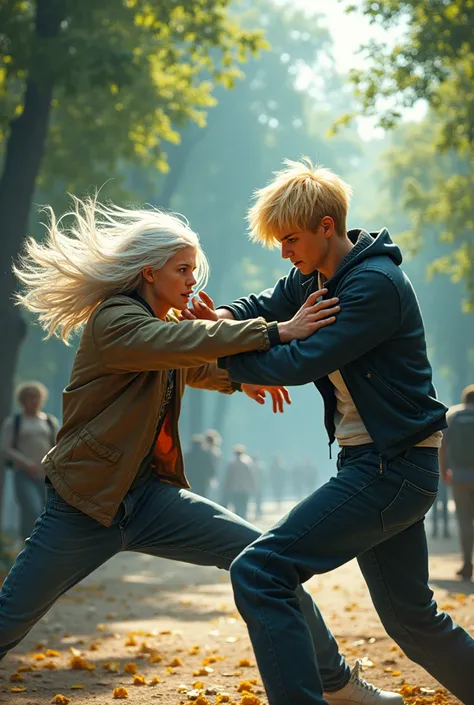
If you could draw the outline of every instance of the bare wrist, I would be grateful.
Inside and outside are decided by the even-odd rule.
[[[278,332],[280,337],[281,343],[289,343],[292,339],[288,321],[285,322],[279,322],[277,328],[278,326]]]
[[[228,309],[224,308],[217,308],[215,312],[217,314],[218,320],[235,320],[233,313]]]

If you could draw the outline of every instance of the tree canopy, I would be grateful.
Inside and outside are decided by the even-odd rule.
[[[412,106],[421,99],[429,106],[429,128],[425,122],[422,131],[428,129],[430,140],[404,145],[420,158],[424,168],[429,172],[429,179],[412,181],[409,205],[416,227],[417,235],[427,236],[435,224],[441,226],[440,235],[443,241],[452,243],[451,251],[443,259],[443,267],[455,280],[463,279],[468,289],[467,307],[474,308],[474,31],[474,0],[433,0],[427,3],[422,0],[397,1],[393,0],[364,0],[357,6],[348,6],[348,12],[361,11],[373,21],[387,28],[403,27],[402,37],[398,36],[394,44],[372,42],[364,47],[370,63],[368,70],[352,70],[351,75],[356,95],[365,114],[376,116],[381,127],[393,128],[402,117],[404,108]],[[415,160],[405,153],[405,159],[416,169]],[[341,117],[341,123],[347,122],[349,115]]]
[[[0,312],[4,333],[1,360],[4,379],[0,391],[0,422],[9,411],[18,354],[27,328],[12,300],[16,285],[10,263],[17,257],[30,224],[28,220],[33,200],[45,200],[63,208],[65,191],[92,191],[112,178],[106,196],[120,199],[128,192],[124,177],[126,164],[153,168],[156,178],[168,168],[164,146],[179,142],[182,126],[189,122],[203,126],[207,109],[216,104],[212,93],[215,85],[231,86],[240,74],[239,63],[265,45],[261,31],[243,29],[229,13],[230,0],[44,0],[3,0],[0,6],[0,258],[5,267],[0,274]]]
[[[264,45],[261,32],[243,29],[228,15],[229,0],[84,0],[54,0],[48,3],[23,0],[7,0],[0,6],[0,142],[7,138],[10,121],[23,111],[25,78],[33,79],[41,86],[50,82],[54,85],[51,121],[40,179],[45,190],[61,178],[63,187],[73,190],[88,174],[89,184],[99,184],[116,174],[116,166],[124,162],[150,164],[162,171],[167,169],[164,144],[179,142],[179,128],[189,120],[201,125],[205,122],[205,111],[215,103],[212,92],[214,82],[230,87],[239,74],[238,63]],[[37,25],[42,13],[46,23],[54,16],[60,19],[57,37],[38,36]]]

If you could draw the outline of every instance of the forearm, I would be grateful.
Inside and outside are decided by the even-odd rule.
[[[225,370],[219,368],[216,362],[210,364],[186,369],[186,384],[191,387],[201,389],[213,391],[218,391],[225,394],[230,394],[240,389],[240,384],[232,382],[228,374]]]
[[[383,275],[376,273],[369,277],[356,278],[341,296],[341,309],[335,324],[323,327],[304,340],[293,341],[288,345],[279,345],[270,350],[258,353],[250,352],[236,355],[219,361],[219,366],[227,369],[232,379],[242,383],[291,386],[302,385],[322,378],[365,354],[393,335],[399,326],[399,299],[397,290],[389,279]],[[284,331],[279,330],[284,343]],[[280,328],[286,324],[279,324]]]
[[[273,355],[270,359],[265,353],[260,354],[250,353],[241,354],[219,360],[218,364],[221,369],[226,369],[233,381],[247,384],[271,386],[299,386],[313,381],[318,378],[317,365],[309,364],[291,351],[292,345],[278,347],[281,354],[276,359]]]
[[[13,448],[9,448],[4,451],[4,455],[5,459],[12,462],[16,466],[22,469],[26,469],[32,461],[28,458],[22,453],[18,450]]]
[[[118,316],[108,321],[103,318],[98,322],[93,334],[94,342],[104,364],[111,369],[134,371],[193,367],[214,362],[221,356],[230,355],[246,350],[266,350],[272,345],[280,342],[276,324],[267,324],[263,319],[248,321],[233,321],[223,320],[215,322],[201,320],[176,322],[170,321],[160,321],[141,316]]]
[[[258,294],[250,294],[218,308],[219,318],[226,318],[230,320],[247,320],[261,317],[268,322],[273,321],[281,322],[291,319],[303,302],[298,272],[291,272],[288,277],[283,277],[276,283],[275,287],[267,289]],[[297,284],[294,279],[298,278]]]
[[[294,339],[288,320],[283,322],[278,322],[277,325],[278,334],[280,339],[280,343],[285,343],[289,342]],[[235,320],[232,312],[225,308],[220,308],[216,310],[219,320]]]
[[[220,321],[221,320],[235,320],[235,318],[232,312],[228,309],[224,307],[220,307],[216,309],[216,313]]]

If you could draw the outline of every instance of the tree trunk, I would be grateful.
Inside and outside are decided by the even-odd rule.
[[[19,350],[26,331],[26,326],[18,310],[12,302],[16,284],[11,268],[12,260],[17,257],[27,230],[29,214],[46,141],[54,83],[46,78],[38,82],[31,70],[25,88],[22,114],[11,122],[9,135],[6,147],[3,171],[0,178],[0,261],[3,266],[0,278],[0,319],[2,323],[2,341],[0,357],[2,380],[0,387],[0,424],[9,413],[11,404],[13,384]],[[38,0],[36,6],[35,34],[41,52],[41,40],[58,36],[62,19],[63,3],[59,0]],[[3,471],[2,467],[0,484],[3,488]]]

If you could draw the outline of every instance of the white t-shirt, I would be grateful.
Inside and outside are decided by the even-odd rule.
[[[26,460],[35,463],[37,467],[38,477],[45,477],[41,467],[41,461],[52,446],[52,435],[56,436],[59,426],[58,420],[50,415],[54,431],[53,435],[47,420],[47,415],[42,411],[36,417],[21,415],[17,447],[13,449],[14,416],[8,417],[4,422],[1,433],[1,450],[3,462],[16,461],[21,469],[21,462]]]
[[[329,374],[329,378],[335,388],[335,392],[337,401],[337,407],[334,420],[336,429],[335,433],[336,439],[340,446],[356,446],[373,442],[358,412],[346,385],[339,370]],[[432,447],[439,448],[441,444],[442,436],[441,431],[437,431],[429,437],[417,444],[417,447]]]

